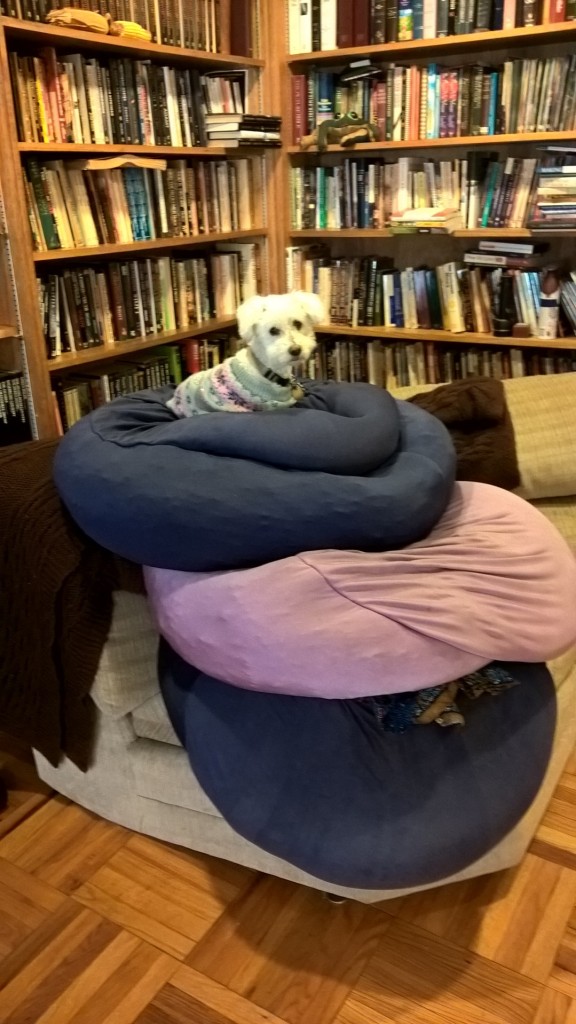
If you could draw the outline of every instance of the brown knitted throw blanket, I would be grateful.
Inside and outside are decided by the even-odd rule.
[[[94,708],[89,693],[111,622],[113,589],[144,591],[140,568],[117,558],[90,541],[81,533],[63,508],[52,481],[52,464],[57,442],[46,440],[0,449],[0,729],[29,743],[55,765],[64,753],[84,771],[89,764],[94,721]]]
[[[521,484],[513,426],[506,402],[504,387],[501,381],[490,378],[477,377],[452,383],[414,396],[409,400],[434,415],[444,423],[451,435],[457,453],[457,479],[491,484],[509,490],[514,490]]]
[[[30,744],[55,765],[64,754],[83,770],[89,765],[94,722],[94,706],[89,695],[110,626],[113,590],[144,591],[140,567],[124,561],[91,542],[74,524],[61,503],[52,481],[52,464],[57,442],[45,441],[0,449],[0,729]],[[519,484],[513,431],[500,381],[477,379],[449,385],[415,397],[412,401],[442,419],[453,437],[458,455],[458,479],[478,480],[511,489]]]

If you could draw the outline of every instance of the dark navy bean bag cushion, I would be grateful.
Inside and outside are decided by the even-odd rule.
[[[540,789],[550,756],[556,720],[556,699],[552,679],[544,664],[507,663],[506,667],[521,684],[496,697],[485,696],[470,704],[458,700],[467,720],[463,730],[422,725],[400,735],[383,731],[371,711],[361,702],[295,697],[241,690],[196,672],[162,641],[158,668],[163,695],[171,719],[200,785],[235,831],[258,846],[326,882],[355,888],[392,889],[431,884],[462,870],[490,850],[515,826]]]
[[[434,417],[413,405],[396,401],[384,390],[369,385],[310,383],[310,394],[292,409],[265,413],[242,414],[218,413],[178,420],[166,406],[171,390],[144,392],[116,400],[85,417],[63,438],[55,458],[55,482],[62,499],[78,525],[95,541],[117,554],[144,565],[190,571],[206,571],[254,566],[307,550],[323,548],[381,550],[402,546],[425,536],[441,516],[450,497],[455,474],[455,453],[447,429]]]

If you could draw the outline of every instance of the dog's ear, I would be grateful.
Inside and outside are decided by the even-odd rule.
[[[313,324],[317,324],[325,322],[326,314],[323,303],[316,294],[302,291],[292,292],[292,296],[298,301]]]
[[[262,296],[256,295],[248,299],[238,307],[236,316],[241,339],[245,340],[250,333],[251,329],[260,318],[265,308],[265,300]]]

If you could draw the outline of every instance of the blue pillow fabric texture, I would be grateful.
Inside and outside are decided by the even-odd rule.
[[[255,566],[307,550],[331,548],[376,551],[403,546],[425,536],[441,516],[449,500],[455,476],[455,452],[447,430],[435,417],[409,404],[395,401],[386,391],[368,384],[309,383],[309,395],[289,410],[244,414],[218,413],[178,420],[166,406],[171,390],[143,392],[115,400],[81,420],[63,437],[55,458],[55,483],[64,503],[80,528],[98,544],[138,564],[188,571],[207,571]]]
[[[538,792],[547,768],[556,724],[555,688],[544,664],[501,663],[520,684],[496,697],[485,696],[471,703],[458,700],[467,720],[464,728],[442,728],[436,725],[416,726],[402,735],[384,731],[370,707],[359,701],[317,699],[241,690],[197,672],[162,641],[159,657],[159,677],[167,710],[200,785],[232,828],[249,841],[329,884],[368,889],[398,889],[431,884],[464,869],[490,850],[516,825]]]

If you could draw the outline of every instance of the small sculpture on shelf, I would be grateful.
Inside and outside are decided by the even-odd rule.
[[[103,15],[96,12],[72,7],[66,7],[49,11],[46,17],[47,23],[55,25],[98,33],[104,35],[122,36],[126,38],[132,38],[150,42],[152,37],[150,32],[135,22],[125,21],[112,21],[109,14]]]
[[[329,144],[335,144],[344,147],[351,147],[358,143],[376,141],[378,140],[378,132],[376,126],[352,111],[340,117],[322,121],[310,135],[303,136],[300,142],[300,147],[305,150],[315,147],[320,151],[325,150]]]

